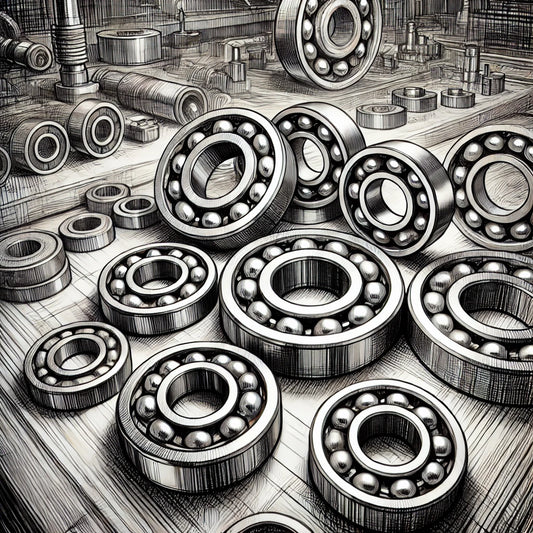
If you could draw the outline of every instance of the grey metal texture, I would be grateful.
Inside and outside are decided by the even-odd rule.
[[[112,220],[109,216],[99,213],[85,213],[67,218],[60,226],[58,230],[66,250],[72,252],[85,253],[97,250],[103,248],[111,243],[115,237],[115,231]]]

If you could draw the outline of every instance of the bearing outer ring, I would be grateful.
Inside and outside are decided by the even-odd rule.
[[[437,93],[432,91],[427,91],[423,88],[417,87],[405,87],[407,88],[396,89],[392,91],[392,104],[404,107],[406,108],[407,112],[418,113],[425,113],[437,109]]]
[[[126,185],[119,183],[103,183],[89,189],[86,194],[87,209],[92,212],[102,213],[111,217],[113,213],[113,206],[115,202],[131,195],[130,188]],[[100,192],[109,192],[113,194],[97,194]]]
[[[469,108],[474,107],[475,103],[475,92],[466,91],[460,88],[449,88],[441,91],[441,105],[445,107],[453,108],[458,109],[465,109]]]
[[[109,216],[98,213],[84,213],[67,218],[59,227],[59,231],[65,247],[67,251],[81,253],[94,251],[105,247],[111,243],[115,238],[115,230],[111,219]],[[96,221],[96,226],[89,229],[83,229],[83,224],[88,222]],[[82,230],[76,228],[82,223]]]
[[[297,520],[288,516],[278,513],[269,512],[265,513],[259,513],[246,517],[232,525],[225,533],[254,533],[259,528],[267,526],[274,526],[277,533],[312,533],[311,529],[306,526]]]
[[[397,105],[387,104],[367,104],[358,107],[356,111],[356,118],[357,124],[361,127],[370,129],[387,130],[399,128],[407,123],[407,111],[405,107]]]
[[[152,197],[144,195],[133,195],[117,200],[113,205],[113,220],[116,226],[120,228],[132,230],[137,229],[142,229],[156,224],[160,219],[159,213],[155,202]]]

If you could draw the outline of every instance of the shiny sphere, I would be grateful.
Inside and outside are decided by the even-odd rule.
[[[466,147],[464,151],[463,156],[466,161],[473,162],[478,160],[483,154],[483,147],[479,143],[473,142]]]
[[[230,133],[234,131],[234,127],[231,121],[224,119],[223,120],[219,120],[215,122],[213,126],[213,130],[212,130],[214,134],[219,133]]]
[[[340,61],[335,63],[334,62],[332,69],[334,74],[340,77],[342,77],[346,75],[349,71],[349,66],[347,62],[345,61]]]
[[[34,365],[37,369],[45,367],[46,364],[47,352],[43,350],[40,350],[36,355],[33,362]]]
[[[146,253],[146,257],[158,257],[162,255],[163,255],[159,250],[155,249],[151,249]]]
[[[251,301],[257,296],[258,290],[258,286],[256,281],[251,279],[243,279],[238,282],[235,290],[238,297],[246,301]]]
[[[187,355],[184,360],[184,363],[206,362],[206,359],[205,355],[199,352],[194,352]]]
[[[253,419],[260,413],[262,405],[262,398],[257,392],[251,391],[249,392],[245,392],[241,397],[239,404],[239,409],[242,414],[248,418]]]
[[[110,368],[109,366],[103,365],[94,370],[94,375],[95,377],[99,377],[109,372]]]
[[[436,462],[429,462],[421,472],[421,476],[424,482],[431,486],[434,486],[438,484],[444,479],[445,475],[444,469],[440,463]]]
[[[377,170],[381,167],[381,163],[378,159],[372,158],[368,158],[363,164],[363,170],[368,173],[371,173],[376,171]]]
[[[267,185],[261,182],[260,182],[258,183],[254,183],[250,189],[249,192],[249,196],[252,201],[256,203],[257,203],[262,199],[265,194],[267,190]]]
[[[366,52],[366,47],[363,43],[359,43],[356,48],[354,52],[355,56],[359,59],[363,58]]]
[[[152,373],[147,375],[144,381],[143,386],[145,391],[149,393],[155,393],[162,381],[162,376],[156,373]]]
[[[336,429],[347,429],[355,417],[354,411],[346,407],[341,407],[334,411],[331,417],[331,422],[332,426]]]
[[[428,407],[422,406],[414,408],[413,413],[415,414],[420,418],[430,431],[436,429],[438,421],[437,417],[434,411]]]
[[[276,327],[277,330],[283,333],[298,335],[302,335],[304,331],[303,325],[298,319],[291,317],[283,317],[277,322]]]
[[[257,323],[264,324],[268,323],[272,315],[271,311],[265,303],[260,301],[257,301],[250,304],[247,310],[247,315],[254,319]]]
[[[329,431],[324,440],[324,446],[328,451],[333,452],[340,450],[344,450],[346,448],[345,437],[344,433],[335,429]]]
[[[172,158],[171,165],[172,169],[176,174],[180,173],[185,163],[187,158],[185,154],[178,153]]]
[[[330,464],[334,471],[339,474],[345,474],[351,469],[353,462],[352,455],[348,452],[343,450],[339,450],[332,453],[329,459]]]
[[[126,261],[127,266],[130,267],[142,259],[139,255],[131,255],[133,256],[129,256]]]
[[[465,263],[460,263],[456,265],[452,268],[451,274],[453,279],[456,280],[460,279],[475,272],[474,268],[469,265]]]
[[[238,382],[239,386],[242,391],[254,391],[258,388],[259,384],[257,377],[254,373],[250,372],[246,372],[238,378]]]
[[[458,185],[462,185],[467,177],[468,171],[466,167],[459,166],[454,169],[453,174],[453,181]]]
[[[368,0],[360,0],[359,3],[359,10],[363,16],[364,17],[365,17],[369,14],[370,10],[370,4]]]
[[[242,218],[247,215],[250,211],[250,207],[246,203],[238,202],[231,207],[229,214],[230,220],[236,221]]]
[[[487,137],[484,144],[484,146],[490,150],[497,151],[501,151],[504,147],[505,142],[504,140],[500,135],[496,134],[492,134]]]
[[[361,32],[361,38],[364,40],[368,40],[371,35],[373,30],[371,22],[368,19],[363,21]]]
[[[529,345],[522,346],[519,351],[518,356],[521,360],[533,360],[533,345],[529,344]]]
[[[339,321],[331,318],[323,318],[317,322],[313,329],[313,335],[319,335],[317,336],[326,335],[330,335],[340,333],[342,332],[342,326]]]
[[[353,174],[359,181],[363,181],[366,177],[366,173],[363,169],[362,167],[358,166],[353,173]]]
[[[354,218],[357,224],[367,229],[370,225],[361,209],[357,208],[354,212]]]
[[[379,282],[370,282],[366,284],[364,291],[364,297],[367,302],[372,305],[378,305],[382,304],[385,300],[387,296],[387,291],[386,286]]]
[[[194,449],[199,449],[209,447],[212,443],[212,437],[208,432],[199,430],[190,433],[186,436],[184,440],[184,444],[187,448]]]
[[[432,437],[432,441],[433,447],[436,457],[441,458],[447,457],[451,454],[453,447],[451,441],[446,437],[442,435],[436,435]]]
[[[450,332],[448,336],[450,340],[462,346],[469,348],[471,344],[471,337],[466,331],[455,329]]]
[[[417,196],[416,200],[418,205],[421,209],[428,209],[429,207],[429,202],[427,194],[422,192],[417,195]]]
[[[262,270],[266,265],[265,261],[260,258],[256,257],[251,257],[245,261],[243,267],[243,271],[244,275],[248,278],[255,279],[258,277]]]
[[[467,225],[474,229],[476,229],[480,228],[483,223],[483,219],[482,218],[476,211],[472,210],[469,210],[465,213],[464,218]]]
[[[179,200],[181,197],[181,186],[179,181],[177,180],[172,180],[168,183],[167,190],[167,191],[170,197],[175,200]]]
[[[526,142],[524,138],[515,136],[510,139],[508,143],[509,149],[516,153],[520,153],[523,152],[526,146]]]
[[[264,134],[257,134],[253,140],[253,146],[258,153],[263,156],[267,156],[270,151],[270,142],[268,137]]]
[[[400,247],[404,248],[410,245],[417,240],[418,236],[417,232],[411,229],[402,231],[395,236],[393,240],[396,245]]]
[[[305,10],[308,15],[312,15],[318,8],[319,4],[318,0],[308,0],[306,4]]]
[[[523,223],[518,223],[511,227],[510,233],[512,238],[519,240],[523,240],[527,239],[531,236],[532,230],[531,225],[526,222],[521,222]]]
[[[232,360],[231,359],[228,355],[224,354],[218,354],[212,358],[212,362],[219,365],[224,366],[228,365]]]
[[[119,354],[117,350],[111,350],[107,352],[107,354],[106,363],[112,365],[117,362],[119,358]]]
[[[470,205],[465,190],[461,188],[456,191],[455,196],[455,201],[456,205],[460,208],[466,208]]]
[[[294,251],[298,250],[311,249],[317,249],[318,247],[316,243],[312,239],[306,238],[302,238],[295,240],[292,245],[292,250]]]
[[[377,264],[368,260],[366,260],[360,263],[359,268],[361,275],[365,281],[375,281],[379,278],[380,270]]]
[[[128,269],[127,266],[121,264],[114,268],[114,277],[118,279],[123,279],[126,275]]]
[[[222,423],[220,427],[220,434],[226,438],[231,438],[236,436],[243,432],[247,428],[247,424],[245,420],[238,416],[228,416]]]
[[[349,250],[347,246],[343,243],[338,241],[330,241],[325,245],[324,250],[332,252],[340,255],[343,257],[347,257],[349,254]]]
[[[327,142],[331,141],[333,138],[331,131],[325,126],[320,124],[317,130],[317,134],[320,139]]]
[[[331,196],[336,189],[336,188],[333,182],[327,181],[326,181],[319,186],[317,191],[320,196],[325,197]]]
[[[120,303],[127,306],[132,307],[136,307],[138,308],[143,306],[144,302],[138,296],[130,294],[124,294],[120,299]]]
[[[479,272],[487,272],[492,273],[507,274],[508,270],[507,266],[503,263],[496,261],[489,261],[484,263],[479,270]]]
[[[340,178],[342,174],[342,167],[337,167],[333,170],[332,174],[332,178],[334,182],[335,183],[339,183]]]
[[[359,267],[364,261],[367,261],[367,256],[361,253],[355,253],[351,255],[350,254],[349,260],[353,263]]]
[[[135,410],[137,415],[144,420],[148,420],[154,417],[156,413],[157,409],[156,400],[153,395],[144,395],[139,397],[135,403]]]
[[[282,134],[283,133],[286,137],[287,136],[293,131],[294,127],[292,123],[288,120],[283,120],[278,124],[278,128]]]
[[[364,472],[355,475],[352,481],[353,486],[360,490],[369,494],[376,495],[380,490],[380,484],[378,479],[373,473]]]
[[[237,133],[242,136],[248,139],[249,139],[253,138],[256,134],[257,133],[257,129],[252,123],[248,122],[243,122],[237,129]]]
[[[275,258],[283,254],[285,252],[284,251],[281,247],[277,246],[268,246],[268,247],[264,249],[262,256],[266,261],[270,261]]]
[[[167,442],[171,441],[175,435],[174,429],[166,422],[164,420],[156,419],[150,425],[148,431],[151,436],[158,441]]]
[[[190,274],[190,278],[193,283],[199,283],[203,282],[206,278],[207,274],[206,270],[202,267],[198,266],[191,268]]]
[[[174,296],[170,295],[163,295],[157,299],[156,305],[161,307],[165,306],[172,305],[178,301]]]
[[[336,162],[340,162],[343,160],[343,156],[340,148],[338,144],[334,144],[330,149],[330,155],[332,160]]]
[[[507,359],[507,349],[503,345],[496,342],[486,342],[480,346],[478,350],[479,352],[488,356],[500,359]]]
[[[311,61],[315,60],[317,57],[317,50],[316,46],[312,43],[310,42],[306,42],[303,47],[304,54],[306,58],[307,59]]]
[[[429,313],[434,314],[439,313],[443,311],[445,306],[445,300],[441,293],[435,292],[429,292],[424,295],[423,302],[424,306]]]
[[[304,200],[309,200],[313,197],[315,193],[314,192],[311,188],[307,187],[297,187],[297,192],[300,198]]]
[[[432,324],[442,333],[447,334],[451,332],[454,328],[454,323],[452,317],[444,313],[436,313],[431,319]]]
[[[274,171],[275,166],[275,162],[273,156],[266,155],[260,159],[257,166],[260,175],[266,178],[270,178]]]
[[[427,229],[427,220],[423,215],[419,215],[414,219],[413,224],[414,228],[418,231],[423,232]]]
[[[502,240],[506,237],[506,232],[505,227],[501,225],[493,222],[490,222],[485,225],[485,231],[488,237],[494,240]]]
[[[367,392],[362,394],[356,399],[355,403],[355,407],[360,410],[363,410],[369,407],[373,406],[378,405],[379,401],[378,397],[372,393]]]
[[[222,217],[216,212],[207,212],[203,214],[201,221],[202,225],[207,228],[214,228],[219,227],[222,223]]]
[[[192,149],[198,144],[206,137],[205,134],[199,131],[196,131],[189,136],[187,143],[189,149]]]
[[[160,365],[159,370],[159,374],[165,376],[180,366],[180,363],[174,360],[167,360]]]
[[[123,296],[126,292],[126,285],[124,281],[120,279],[113,279],[110,284],[109,287],[111,294],[118,296]]]
[[[329,73],[330,69],[330,65],[328,61],[323,58],[319,58],[315,60],[314,64],[314,68],[318,75],[326,75]]]
[[[348,187],[347,192],[349,197],[357,201],[359,197],[360,185],[359,183],[351,183]]]
[[[417,489],[415,483],[409,479],[400,479],[393,482],[390,487],[390,494],[394,497],[400,499],[411,498],[416,495]]]
[[[411,171],[410,171],[407,176],[407,181],[409,185],[413,188],[417,189],[422,188],[423,185],[420,178],[415,172]]]
[[[43,383],[52,386],[56,385],[58,380],[54,376],[48,375],[42,379]],[[92,377],[90,376],[81,376],[83,377],[76,379],[78,380],[74,380],[74,383],[78,384],[85,383],[92,381]],[[82,380],[84,381],[79,381]]]
[[[314,31],[314,27],[312,23],[309,19],[304,19],[302,22],[302,36],[306,41],[310,40],[312,36]]]
[[[533,283],[533,269],[522,268],[518,269],[513,272],[513,275],[519,278]]]
[[[372,236],[373,238],[377,243],[382,245],[386,245],[390,243],[390,238],[387,234],[387,233],[379,229],[377,229],[373,231]]]
[[[168,255],[178,258],[182,258],[184,255],[184,254],[181,250],[175,249],[174,249],[169,252],[168,251]]]
[[[190,297],[195,293],[197,292],[198,288],[195,284],[191,283],[186,283],[188,284],[183,285],[181,289],[179,294],[181,298],[185,299]]]
[[[441,271],[432,277],[429,282],[429,285],[432,291],[441,293],[445,293],[449,289],[453,282],[452,276],[450,272],[446,271]]]
[[[357,326],[364,324],[373,318],[375,315],[374,311],[367,305],[356,305],[349,310],[348,316],[348,320],[352,325]]]
[[[531,145],[530,145],[525,149],[524,153],[525,157],[529,160],[527,161],[533,162],[533,146]]]
[[[180,201],[174,206],[174,212],[178,219],[183,222],[188,223],[192,222],[195,218],[195,213],[191,205],[186,202]]]
[[[302,115],[298,117],[297,123],[299,128],[303,130],[310,130],[313,126],[313,122],[311,118],[305,115]]]
[[[402,171],[402,166],[400,162],[396,159],[394,158],[389,158],[386,163],[386,165],[389,171],[395,174],[400,174]]]
[[[389,394],[386,398],[386,404],[391,405],[399,406],[407,409],[410,403],[408,397],[402,393],[397,392]]]
[[[246,364],[241,361],[236,360],[232,360],[232,361],[228,363],[227,368],[230,373],[237,379],[241,378],[240,377],[248,372],[248,368],[247,368]]]

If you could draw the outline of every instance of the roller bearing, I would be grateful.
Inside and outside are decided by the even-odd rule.
[[[103,248],[111,243],[115,238],[115,230],[111,219],[109,216],[98,213],[85,213],[70,217],[63,222],[59,228],[59,232],[63,241],[66,250],[73,252],[91,252]]]
[[[298,177],[298,183],[295,196],[284,218],[290,222],[308,224],[320,223],[340,216],[341,212],[338,202],[338,183],[343,167],[347,160],[366,146],[364,137],[349,115],[337,107],[326,103],[311,102],[288,108],[278,114],[273,121],[289,142],[296,158]],[[311,160],[306,150],[308,146],[313,146],[320,158]]]
[[[288,73],[296,79],[308,83],[312,83],[326,90],[344,89],[359,81],[368,71],[375,59],[380,47],[382,30],[382,19],[380,1],[374,0],[282,0],[278,9],[275,26],[275,43],[279,59]]]
[[[267,513],[260,513],[246,517],[231,526],[225,533],[259,533],[263,532],[274,533],[313,533],[310,529],[297,520],[282,514],[269,512]]]
[[[441,94],[441,105],[445,107],[460,109],[465,109],[473,107],[475,104],[475,93],[458,88],[449,88],[442,91]]]
[[[415,144],[404,141],[390,141],[367,148],[354,156],[344,168],[339,185],[341,209],[352,230],[380,247],[393,257],[405,257],[422,250],[437,240],[447,229],[453,217],[454,206],[452,185],[443,166],[429,151]],[[388,193],[384,187],[389,187]]]
[[[344,388],[324,402],[315,416],[310,431],[310,469],[312,478],[319,492],[333,508],[358,525],[371,530],[400,532],[424,529],[447,512],[461,492],[467,464],[467,449],[464,435],[454,415],[437,398],[420,388],[402,381],[382,379],[363,382]],[[366,452],[364,447],[373,437],[398,437],[411,447],[414,457],[407,462],[390,464],[376,460]]]
[[[130,188],[126,185],[119,183],[105,183],[91,188],[86,193],[87,209],[92,212],[101,213],[112,217],[114,203],[123,198],[130,196]]]
[[[34,344],[26,356],[24,363],[24,373],[29,392],[34,401],[48,408],[59,410],[73,410],[84,409],[100,403],[117,394],[131,372],[131,361],[129,344],[125,336],[115,328],[101,322],[78,322],[54,329]],[[84,366],[68,365],[68,360],[74,357],[83,357]]]
[[[406,87],[408,88],[397,89],[392,91],[392,104],[404,107],[406,108],[407,112],[418,113],[424,113],[435,110],[437,107],[437,93],[431,91],[427,91],[423,88],[419,87]]]
[[[212,259],[203,251],[193,246],[171,243],[155,243],[137,247],[121,254],[106,265],[100,275],[98,282],[101,308],[107,319],[121,329],[131,333],[142,335],[151,335],[162,334],[185,328],[205,317],[216,303],[217,277],[216,267]],[[155,288],[151,287],[155,282],[160,286]]]
[[[428,265],[416,275],[409,290],[408,303],[411,316],[409,324],[409,342],[423,363],[434,373],[453,387],[482,399],[505,404],[533,405],[533,327],[530,315],[533,304],[533,260],[516,254],[478,250],[449,255]],[[505,328],[493,326],[476,313],[491,310],[515,318],[518,323]]]
[[[155,198],[163,217],[168,224],[186,238],[201,242],[206,246],[219,249],[236,248],[270,231],[279,221],[285,212],[292,198],[296,184],[296,164],[289,144],[273,124],[261,115],[253,111],[235,108],[207,113],[185,126],[171,141],[163,155],[157,170],[155,184]],[[238,184],[230,191],[216,198],[207,195],[207,186],[214,171],[222,164],[231,161],[239,180]]]
[[[117,405],[117,427],[126,453],[138,469],[153,482],[171,489],[191,493],[206,492],[229,485],[245,477],[261,466],[275,447],[281,430],[281,397],[276,381],[268,367],[254,355],[228,344],[198,342],[184,344],[164,350],[143,363],[135,371],[122,390]],[[182,414],[174,406],[186,394],[216,390],[224,403],[219,409],[205,416],[199,417]]]
[[[456,209],[454,222],[463,233],[476,243],[492,250],[507,251],[524,251],[533,247],[533,137],[527,129],[519,126],[504,126],[496,125],[476,129],[462,138],[451,148],[446,157],[445,166],[454,184]],[[491,197],[486,182],[487,173],[491,168],[497,171],[497,164],[508,164],[522,174],[527,184],[528,191],[520,206],[507,207]],[[510,186],[506,182],[506,190]]]
[[[300,230],[273,235],[256,241],[235,254],[224,268],[220,283],[221,317],[224,330],[232,342],[259,355],[275,372],[296,377],[326,377],[350,372],[374,360],[390,348],[399,334],[400,312],[404,296],[403,281],[395,264],[379,249],[364,241],[336,231],[318,230]],[[285,298],[286,294],[304,287],[323,289],[335,294],[338,298],[325,304],[301,305]]]
[[[132,230],[145,228],[153,225],[160,221],[160,216],[153,197],[143,195],[135,195],[122,198],[113,203],[113,221],[117,227]]]
[[[364,128],[383,130],[387,130],[399,128],[407,123],[407,112],[406,108],[398,105],[382,104],[366,104],[358,107],[356,113],[356,120],[358,125]]]

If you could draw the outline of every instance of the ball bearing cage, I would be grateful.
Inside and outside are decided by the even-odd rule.
[[[437,240],[447,229],[452,219],[454,208],[452,184],[440,162],[427,150],[415,144],[404,141],[391,141],[369,147],[350,159],[344,168],[339,185],[341,208],[347,221],[354,232],[380,247],[393,257],[403,257],[411,255],[425,248]],[[382,187],[385,182],[392,182],[404,195],[406,206],[404,214],[393,210],[384,197]]]
[[[444,164],[453,182],[456,208],[454,222],[465,235],[476,243],[492,250],[505,251],[524,251],[533,247],[533,137],[527,129],[519,126],[496,125],[479,128],[459,140],[449,151]],[[528,189],[526,199],[520,207],[507,209],[500,205],[490,197],[485,182],[486,173],[491,166],[499,163],[505,163],[512,166],[521,173],[527,181]]]
[[[287,72],[296,79],[308,83],[312,83],[324,89],[331,90],[344,89],[359,81],[370,68],[379,50],[381,40],[382,20],[380,3],[376,0],[283,0],[278,9],[275,26],[275,44],[279,58]]]
[[[384,379],[368,381],[349,386],[330,397],[319,409],[312,423],[310,434],[310,469],[312,478],[318,490],[329,504],[351,521],[365,528],[380,531],[409,531],[422,528],[439,519],[456,500],[461,489],[467,465],[467,450],[465,437],[456,419],[444,404],[423,389],[401,381]],[[415,453],[414,459],[400,464],[387,464],[375,461],[365,453],[362,447],[370,438],[389,435],[407,441]]]
[[[364,241],[335,231],[321,230],[299,230],[266,237],[252,243],[234,255],[223,270],[220,285],[221,317],[224,330],[232,342],[259,355],[275,372],[293,377],[316,378],[337,375],[352,371],[374,360],[391,347],[398,334],[404,291],[403,281],[395,264],[379,249]],[[312,287],[329,290],[338,297],[335,301],[316,305],[300,305],[285,299],[284,295],[302,287]]]
[[[126,338],[118,329],[100,322],[79,322],[60,327],[51,331],[32,346],[24,361],[24,373],[29,392],[34,401],[50,409],[63,410],[76,410],[88,408],[104,401],[117,394],[131,372],[131,362],[129,344]],[[63,366],[64,361],[77,354],[92,354],[92,361],[80,368],[68,369]]]
[[[292,203],[285,214],[284,219],[294,223],[311,224],[320,223],[341,216],[341,211],[338,202],[338,184],[343,167],[347,160],[366,146],[363,135],[350,116],[337,107],[327,103],[310,102],[288,108],[281,112],[272,121],[285,136],[289,142],[295,154],[298,172],[298,183]],[[304,148],[309,142],[319,151],[323,166],[320,171],[312,167],[306,156]]]
[[[84,253],[94,251],[103,248],[111,243],[115,237],[115,230],[111,219],[109,216],[98,213],[85,213],[70,217],[63,222],[59,227],[59,231],[65,247],[67,251]]]
[[[265,513],[258,513],[245,518],[232,525],[225,533],[259,533],[269,531],[273,533],[313,533],[310,529],[297,520],[288,516],[279,513],[267,512]]]
[[[516,254],[478,250],[449,255],[432,263],[420,271],[414,279],[409,290],[408,303],[411,316],[408,328],[409,342],[420,359],[432,372],[452,386],[470,395],[493,402],[515,405],[533,405],[533,335],[531,315],[533,300],[533,260]],[[472,313],[489,309],[503,312],[518,319],[524,326],[518,329],[492,327],[478,320]]]
[[[274,377],[266,365],[252,354],[227,344],[196,342],[169,348],[152,357],[137,368],[122,390],[117,405],[117,426],[125,451],[137,468],[154,483],[179,491],[194,493],[205,492],[231,484],[243,478],[261,466],[275,447],[281,430],[281,396]],[[215,389],[224,397],[224,404],[218,411],[203,417],[181,417],[172,407],[181,397],[194,391]]]
[[[155,200],[165,221],[183,236],[194,241],[200,241],[211,248],[224,249],[239,247],[257,237],[266,234],[280,221],[292,198],[296,184],[296,165],[292,151],[283,136],[269,120],[254,111],[234,108],[210,112],[189,123],[170,142],[162,157],[156,173],[155,188]],[[219,164],[232,158],[237,162],[234,166],[236,172],[241,174],[238,185],[231,191],[217,198],[208,197],[206,191],[208,181]]]
[[[107,319],[121,329],[134,334],[145,335],[153,335],[162,334],[182,329],[204,318],[211,310],[216,303],[217,277],[216,267],[213,261],[205,252],[193,246],[175,243],[156,243],[137,247],[121,254],[106,265],[100,275],[98,282],[101,308]],[[157,288],[146,286],[153,282],[164,280],[171,282]]]

